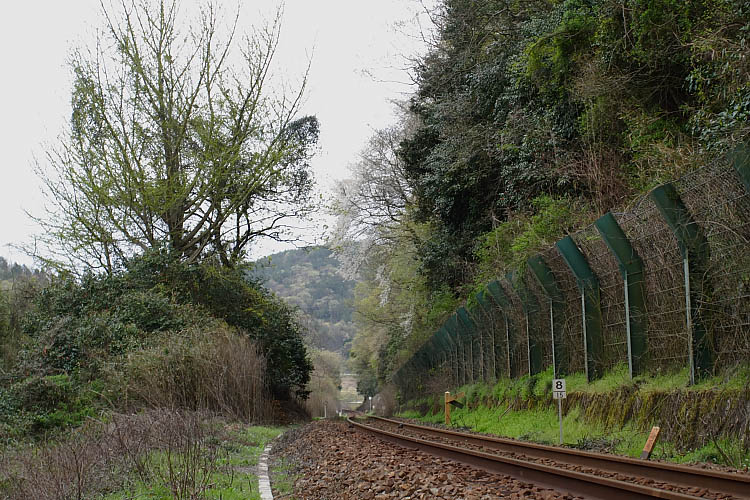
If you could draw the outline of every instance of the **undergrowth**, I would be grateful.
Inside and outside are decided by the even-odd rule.
[[[652,457],[683,463],[692,462],[712,462],[742,468],[750,467],[750,438],[746,430],[737,432],[720,425],[715,431],[711,426],[712,413],[723,409],[694,407],[710,400],[731,408],[739,408],[739,418],[748,421],[748,414],[742,414],[742,400],[733,406],[726,401],[746,398],[750,367],[744,366],[691,386],[687,382],[687,370],[629,378],[627,366],[619,365],[600,379],[587,384],[585,374],[579,373],[566,376],[568,398],[563,405],[563,444],[569,446],[636,457],[640,455],[652,425],[662,424],[649,419],[672,415],[672,421],[663,423],[662,439],[657,442]],[[502,379],[494,384],[476,383],[451,390],[452,395],[464,393],[465,408],[451,408],[452,426],[490,434],[549,444],[557,444],[559,440],[558,411],[551,393],[553,374],[551,368],[534,376],[524,376],[518,379]],[[398,416],[436,424],[444,423],[444,396],[440,394],[409,402]],[[640,413],[630,415],[622,400],[631,401],[640,397]],[[685,427],[699,427],[691,434],[685,434]],[[676,403],[683,405],[672,409],[659,407]],[[684,421],[679,430],[675,430],[675,419]],[[685,441],[684,435],[692,435],[692,441]],[[603,407],[608,413],[596,413]]]
[[[259,499],[257,478],[254,470],[265,445],[282,432],[283,428],[251,426],[226,421],[206,413],[157,410],[134,415],[113,414],[105,421],[92,420],[66,438],[34,445],[22,445],[6,448],[0,461],[0,497],[10,500],[34,498],[40,500],[65,498],[115,500],[141,498],[185,500],[198,498],[230,500]]]

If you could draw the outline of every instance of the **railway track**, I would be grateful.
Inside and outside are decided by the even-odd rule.
[[[446,458],[473,465],[492,472],[504,474],[543,486],[589,498],[624,499],[657,498],[680,500],[703,498],[721,499],[750,498],[750,476],[741,475],[596,453],[452,431],[378,417],[369,416],[366,423],[349,418],[350,424],[363,431],[372,433],[385,440],[410,448],[414,448]]]

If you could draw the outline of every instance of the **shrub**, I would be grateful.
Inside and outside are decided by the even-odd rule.
[[[156,408],[165,408],[214,411],[229,417],[255,422],[268,421],[272,418],[266,383],[266,362],[256,342],[217,322],[211,329],[198,331],[192,330],[177,336],[166,336],[154,346],[131,354],[122,369],[112,373],[112,377],[121,379],[113,385],[121,385],[122,396],[130,404],[143,404]]]
[[[187,325],[178,312],[178,308],[163,294],[149,290],[147,291],[134,291],[119,297],[115,307],[116,314],[119,321],[126,324],[132,324],[140,330],[151,332],[169,330],[179,330]]]
[[[268,364],[270,388],[275,398],[285,399],[292,394],[303,398],[307,396],[306,386],[309,381],[312,368],[303,340],[304,330],[297,318],[295,310],[283,302],[257,282],[248,277],[248,268],[227,268],[208,262],[198,265],[188,265],[175,259],[165,249],[145,254],[126,263],[127,273],[123,275],[124,285],[138,289],[158,290],[182,304],[193,304],[211,315],[243,331],[257,341]]]
[[[6,440],[26,436],[38,437],[44,434],[53,433],[64,427],[74,427],[82,424],[86,418],[96,415],[95,398],[90,389],[98,384],[91,384],[83,386],[76,385],[67,375],[45,376],[32,375],[4,389],[0,389],[0,439]]]
[[[210,262],[187,265],[162,248],[127,260],[123,269],[111,275],[85,276],[78,282],[69,277],[59,277],[37,296],[34,309],[28,316],[23,329],[30,338],[21,355],[17,371],[27,374],[45,375],[66,373],[81,381],[95,379],[107,363],[118,363],[121,357],[157,342],[167,344],[166,339],[156,340],[163,332],[179,337],[188,325],[198,328],[210,326],[215,319],[223,320],[254,340],[268,362],[270,389],[276,398],[285,399],[292,395],[306,397],[306,386],[312,368],[302,339],[303,330],[294,311],[255,281],[248,280],[244,268],[228,269]]]

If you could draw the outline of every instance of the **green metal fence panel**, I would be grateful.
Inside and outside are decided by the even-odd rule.
[[[440,346],[440,348],[445,357],[446,371],[446,375],[449,379],[451,385],[455,384],[456,378],[454,351],[455,346],[449,334],[443,325],[435,334],[434,336]]]
[[[656,373],[656,368],[671,370],[687,366],[689,362],[687,347],[688,343],[684,293],[683,261],[676,238],[659,211],[656,205],[649,196],[644,196],[635,202],[629,212],[613,214],[629,241],[644,263],[644,275],[645,301],[648,316],[647,357],[648,361],[647,372]]]
[[[460,328],[462,328],[468,345],[468,351],[469,355],[467,360],[470,377],[470,382],[476,382],[478,372],[477,365],[478,355],[476,347],[476,326],[469,316],[468,311],[463,307],[459,307],[456,312]]]
[[[643,373],[645,368],[645,354],[647,350],[647,313],[645,299],[644,265],[641,259],[612,214],[608,213],[595,222],[596,227],[608,247],[618,262],[619,269],[624,281],[626,324],[627,330],[628,363],[630,377]]]
[[[478,374],[479,379],[486,382],[491,379],[489,368],[491,363],[487,348],[489,343],[488,334],[488,329],[483,312],[478,303],[473,301],[467,304],[466,309],[476,329],[477,363],[479,371]]]
[[[599,379],[603,374],[603,368],[601,360],[602,352],[602,324],[599,285],[598,280],[588,264],[585,257],[580,251],[573,240],[569,236],[558,241],[556,245],[566,263],[576,277],[582,298],[583,318],[583,333],[586,352],[585,364],[587,380]]]
[[[712,344],[715,349],[714,370],[721,370],[747,362],[750,356],[750,188],[747,184],[750,167],[748,163],[748,144],[736,149],[728,158],[689,173],[673,183],[693,219],[701,226],[710,247],[709,263],[704,279],[710,286],[710,293],[705,295],[699,306],[706,313],[703,317],[705,327],[712,339]],[[744,151],[740,158],[738,151]]]
[[[627,362],[627,333],[625,295],[622,278],[617,262],[594,225],[590,225],[582,230],[570,235],[598,280],[599,302],[601,308],[602,348],[600,359],[602,370],[606,372],[619,365]]]
[[[529,375],[534,375],[542,371],[542,360],[541,339],[538,338],[539,327],[538,316],[541,308],[535,296],[530,290],[523,277],[518,273],[511,273],[508,277],[514,289],[520,300],[525,317],[526,327],[526,333],[527,367]]]
[[[498,281],[505,292],[506,296],[510,303],[510,307],[507,312],[512,321],[517,327],[517,335],[513,338],[514,342],[510,346],[512,355],[515,360],[515,364],[516,370],[513,377],[520,377],[529,373],[529,350],[528,327],[527,315],[521,300],[514,286],[514,272],[509,272],[503,277],[498,279]]]
[[[451,336],[453,340],[455,347],[456,371],[456,383],[462,385],[466,383],[466,372],[464,362],[464,353],[463,344],[459,330],[458,329],[456,314],[452,314],[446,321],[444,326]]]
[[[665,184],[654,189],[649,195],[657,207],[676,237],[682,254],[685,285],[686,317],[689,339],[690,384],[713,373],[714,341],[707,331],[705,325],[707,312],[700,307],[710,293],[710,284],[705,278],[709,263],[710,255],[709,245],[703,230],[690,214],[673,184]]]
[[[585,363],[586,353],[583,332],[583,310],[580,290],[575,277],[555,245],[540,254],[554,275],[555,281],[564,299],[564,312],[561,318],[560,336],[565,347],[562,359],[566,366],[566,373],[585,372]]]
[[[487,284],[487,290],[492,298],[504,312],[506,331],[505,345],[506,347],[507,371],[507,376],[511,378],[518,373],[518,358],[514,351],[513,347],[517,342],[520,337],[517,323],[510,313],[513,307],[511,302],[505,291],[499,281],[495,280]]]
[[[556,283],[554,275],[540,254],[527,260],[528,267],[537,279],[544,290],[550,303],[550,340],[552,348],[552,357],[553,371],[556,378],[559,378],[567,373],[567,358],[562,333],[563,317],[565,309],[564,297]]]
[[[486,296],[486,290],[480,290],[474,297],[474,303],[470,309],[470,312],[479,326],[479,330],[482,342],[484,380],[489,383],[493,383],[498,379],[497,375],[495,341],[496,343],[495,334],[496,324],[491,311],[487,311],[488,300]]]
[[[486,289],[477,295],[477,299],[487,318],[489,327],[492,345],[492,353],[493,373],[496,380],[508,375],[507,367],[508,365],[506,340],[507,328],[507,322],[503,312],[498,305],[491,297]]]
[[[538,305],[538,311],[531,317],[532,333],[537,345],[541,362],[540,369],[544,370],[548,367],[553,366],[553,357],[552,332],[550,320],[552,313],[550,302],[545,292],[529,267],[525,265],[518,270],[528,291]]]

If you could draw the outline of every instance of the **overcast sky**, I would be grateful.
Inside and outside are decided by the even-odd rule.
[[[281,72],[297,79],[304,70],[308,58],[312,53],[312,64],[303,114],[316,114],[321,124],[320,151],[313,164],[321,189],[330,189],[334,181],[347,176],[347,166],[365,144],[372,130],[390,125],[394,120],[392,99],[404,99],[411,90],[404,58],[422,51],[416,18],[422,10],[415,0],[286,0],[281,38],[276,60]],[[101,22],[99,0],[28,0],[4,3],[0,24],[0,51],[3,71],[0,80],[0,189],[0,256],[31,265],[31,260],[6,246],[12,243],[27,243],[38,229],[23,211],[41,215],[43,206],[39,182],[33,171],[34,157],[43,162],[45,144],[53,144],[66,125],[70,112],[70,76],[66,61],[72,47],[86,45]],[[270,14],[280,2],[273,0],[245,0],[239,29],[248,28],[257,21],[259,12]],[[275,246],[264,245],[255,252],[255,257],[282,249]],[[227,9],[232,12],[237,1],[226,1]],[[199,3],[192,0],[183,0],[184,5]]]

